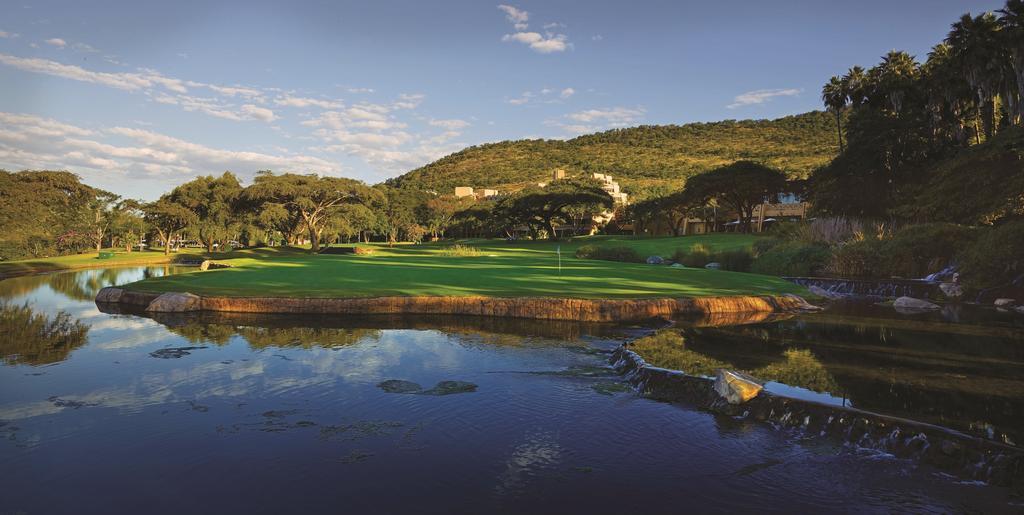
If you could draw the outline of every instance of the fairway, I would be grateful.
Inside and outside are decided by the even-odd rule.
[[[154,278],[127,285],[128,289],[154,292],[177,291],[213,296],[325,297],[441,296],[548,297],[602,299],[701,296],[762,295],[805,292],[804,288],[778,278],[753,274],[651,265],[576,259],[572,252],[580,245],[591,241],[606,244],[638,244],[650,249],[672,249],[700,242],[715,250],[717,244],[734,248],[751,242],[750,236],[715,236],[642,240],[584,239],[573,242],[531,242],[475,241],[471,244],[481,252],[475,256],[457,257],[442,255],[447,245],[400,245],[392,248],[374,245],[373,255],[311,255],[295,252],[263,253],[229,260],[232,268]],[[559,246],[562,254],[561,272],[556,251]]]

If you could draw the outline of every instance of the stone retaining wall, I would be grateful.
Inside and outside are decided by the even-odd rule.
[[[589,322],[618,322],[672,317],[691,314],[791,312],[812,307],[799,296],[759,296],[635,299],[504,298],[480,296],[455,297],[449,296],[351,298],[286,298],[264,297],[201,297],[200,311],[252,313],[350,314],[408,314],[489,316]],[[97,302],[111,302],[147,308],[160,294],[140,292],[115,288],[104,288],[97,297]]]
[[[985,440],[943,427],[851,408],[786,397],[762,391],[750,401],[740,405],[730,405],[713,390],[714,379],[689,375],[679,371],[650,366],[625,344],[613,354],[612,362],[617,370],[625,375],[644,395],[669,402],[681,402],[716,413],[771,423],[777,427],[801,432],[805,434],[833,438],[865,448],[875,449],[903,458],[916,459],[962,478],[984,481],[990,484],[1010,487],[1024,492],[1024,450],[997,442]]]

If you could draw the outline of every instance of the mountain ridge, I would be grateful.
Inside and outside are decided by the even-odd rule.
[[[471,146],[389,180],[390,185],[449,193],[457,186],[514,190],[535,182],[548,180],[554,169],[563,168],[571,174],[583,172],[611,174],[631,193],[660,188],[679,188],[688,177],[737,160],[746,159],[762,162],[780,169],[795,178],[804,178],[813,170],[828,163],[838,152],[834,117],[828,112],[812,111],[775,119],[728,120],[677,125],[644,125],[583,135],[567,140],[510,140]]]

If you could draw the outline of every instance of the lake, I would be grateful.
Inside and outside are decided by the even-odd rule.
[[[336,513],[584,512],[588,513],[994,511],[1022,510],[1024,504],[1004,489],[958,480],[909,460],[639,396],[607,366],[610,351],[650,328],[464,317],[386,317],[191,315],[148,317],[130,313],[103,313],[92,300],[100,287],[188,270],[171,266],[86,270],[1,280],[0,467],[6,471],[0,513]],[[864,308],[851,309],[734,327],[700,327],[683,323],[675,328],[688,351],[742,368],[777,373],[775,388],[976,431],[1012,441],[1020,424],[1021,326],[997,313],[977,324],[931,317],[898,319]],[[791,363],[793,349],[810,352],[817,364]],[[795,367],[813,368],[814,374],[785,374]],[[819,377],[810,383],[791,377]]]

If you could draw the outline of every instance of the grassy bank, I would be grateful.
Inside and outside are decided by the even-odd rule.
[[[290,252],[244,251],[233,253],[232,268],[149,279],[128,285],[130,289],[155,292],[186,291],[202,295],[305,297],[452,296],[481,295],[499,297],[521,297],[526,296],[599,299],[698,296],[759,295],[805,292],[803,288],[774,277],[761,275],[578,259],[573,256],[576,247],[583,244],[636,245],[645,254],[668,254],[697,243],[716,248],[748,246],[753,239],[748,236],[717,235],[702,237],[644,239],[611,238],[585,238],[570,242],[510,242],[483,240],[460,242],[475,249],[472,255],[454,256],[447,252],[448,244],[400,245],[393,248],[375,245],[372,255],[312,255]],[[562,264],[560,273],[556,248],[561,248]]]

